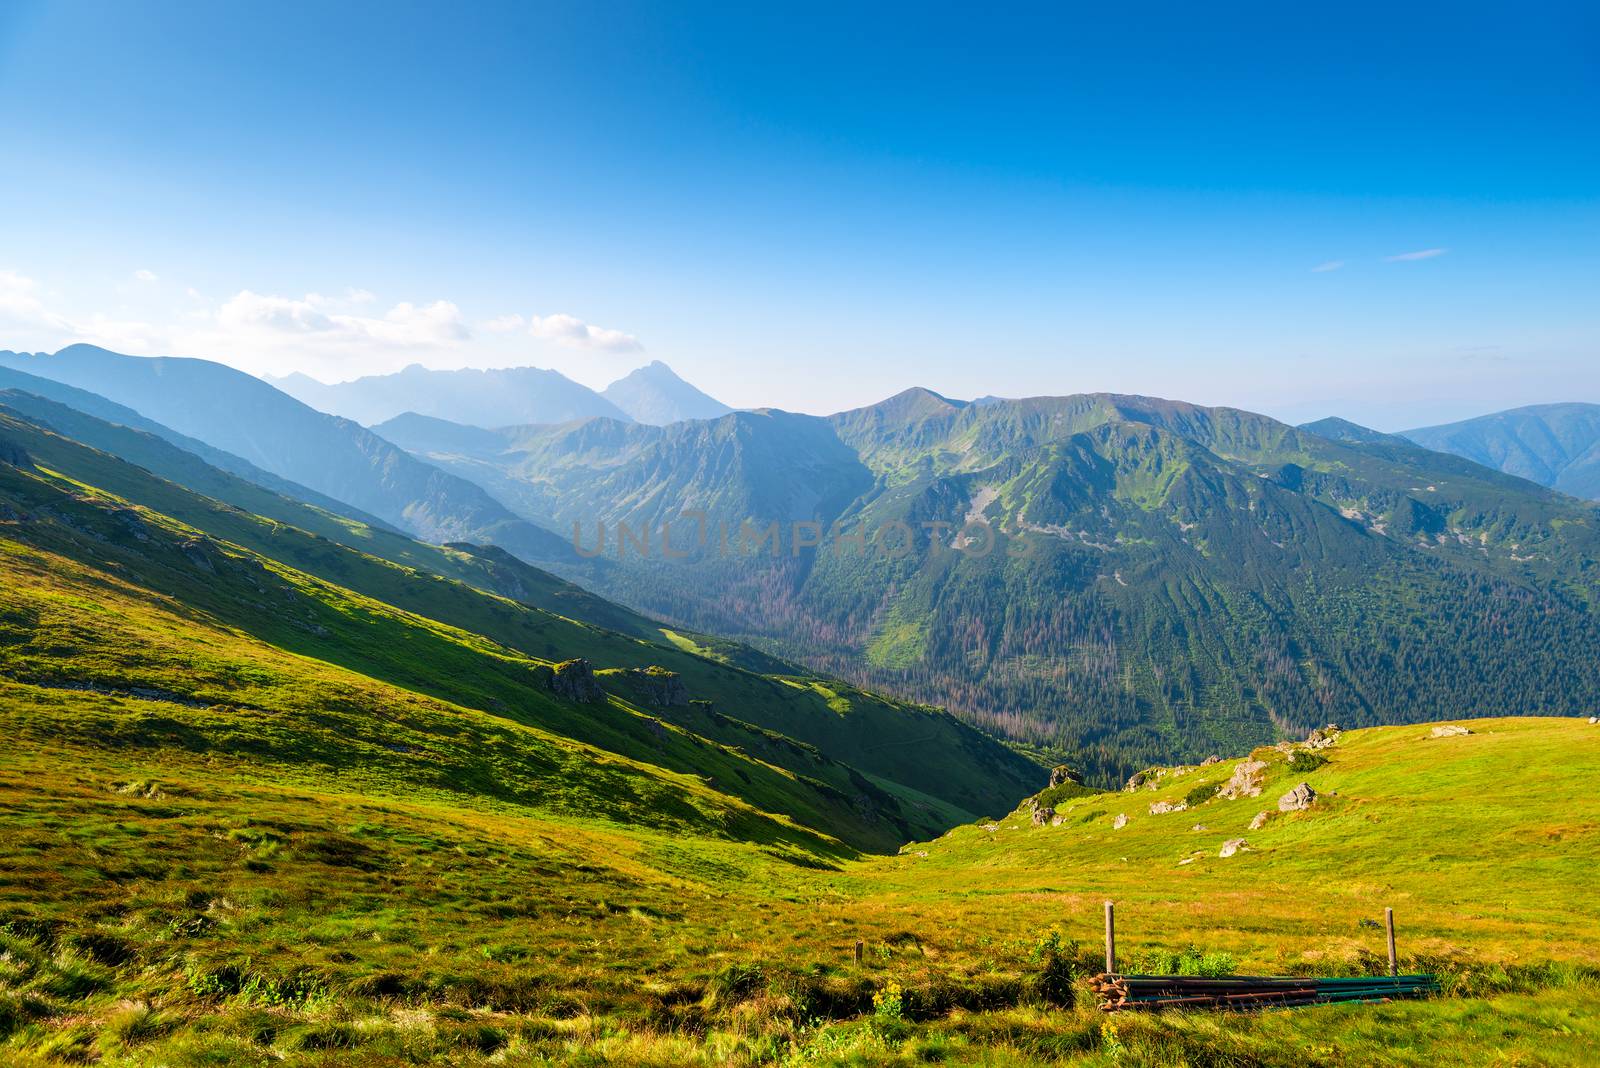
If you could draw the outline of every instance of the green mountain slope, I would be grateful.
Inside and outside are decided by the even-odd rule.
[[[1299,429],[1331,440],[1354,444],[1404,444],[1408,440],[1400,435],[1383,433],[1339,417],[1329,417],[1300,425]]]
[[[516,516],[476,486],[419,461],[351,421],[320,413],[255,378],[220,364],[194,359],[129,357],[86,345],[73,345],[51,356],[0,352],[0,366],[93,392],[174,430],[231,453],[281,477],[306,486],[430,541],[467,540],[496,543],[523,556],[572,556],[567,542]]]
[[[214,473],[224,492],[262,510],[256,515],[191,493],[138,468],[0,413],[0,436],[27,454],[36,467],[142,506],[210,539],[383,604],[545,663],[582,656],[601,668],[603,685],[651,714],[726,745],[737,746],[812,782],[846,805],[853,820],[862,814],[895,830],[887,838],[878,830],[870,840],[881,847],[918,828],[946,825],[964,814],[1001,810],[1035,784],[1039,769],[943,713],[917,708],[794,671],[771,677],[744,670],[737,663],[784,669],[768,659],[723,643],[676,634],[494,550],[432,547],[351,524]],[[387,648],[385,635],[355,632],[340,639],[339,648],[367,660]],[[655,692],[651,679],[626,674],[650,668],[672,671],[680,684],[670,700]],[[571,727],[574,736],[626,752],[635,751],[580,724]],[[433,686],[412,667],[403,680],[389,672],[381,677],[415,687]],[[324,531],[389,557],[357,552],[313,531]],[[437,671],[453,645],[427,655]],[[446,677],[461,686],[475,673],[465,668]],[[624,624],[633,635],[606,629],[595,622]],[[499,692],[467,702],[510,700]]]
[[[609,574],[595,579],[601,592],[701,630],[717,631],[868,684],[942,703],[1026,743],[1067,752],[1103,782],[1151,762],[1266,742],[1334,719],[1350,724],[1420,721],[1468,709],[1576,712],[1600,703],[1600,684],[1575,666],[1600,651],[1593,595],[1600,552],[1600,516],[1593,507],[1469,462],[1398,441],[1340,442],[1246,412],[1113,394],[959,403],[916,389],[872,407],[821,419],[763,411],[661,429],[596,422],[573,428],[504,429],[495,448],[430,451],[426,437],[401,442],[485,487],[530,518],[558,530],[576,525],[586,552],[598,546],[596,523],[606,528]],[[817,548],[793,546],[794,519],[885,539],[876,552],[827,536]],[[955,539],[969,520],[993,533],[992,552],[959,551]],[[776,550],[737,538],[747,521],[758,532],[776,520],[784,538]],[[652,552],[617,537],[621,525],[652,532]],[[704,511],[711,535],[701,544],[687,510]],[[659,548],[663,524],[686,559],[672,559]]]
[[[481,776],[527,797],[573,793],[594,805],[583,814],[662,826],[693,818],[683,805],[631,799],[623,788],[615,805],[574,763],[585,758],[601,769],[615,761],[695,777],[717,793],[744,800],[754,824],[728,832],[734,837],[763,836],[756,826],[778,811],[811,828],[829,828],[861,848],[882,848],[899,841],[904,828],[884,822],[878,811],[815,778],[803,779],[652,717],[617,696],[575,705],[551,692],[551,665],[468,633],[427,621],[201,537],[193,531],[109,500],[73,500],[68,486],[0,470],[0,504],[29,518],[8,550],[4,614],[8,624],[0,670],[8,680],[35,687],[152,696],[171,706],[160,729],[128,737],[129,744],[178,744],[204,751],[232,751],[231,736],[245,735],[244,745],[282,747],[304,760],[347,760],[356,754],[326,748],[341,737],[397,746],[418,779],[442,787]],[[493,741],[494,731],[435,724],[420,737],[406,731],[408,706],[431,701],[434,711],[477,710],[476,724],[499,719],[531,729],[547,747],[559,739],[574,756],[559,762],[536,746],[523,753]],[[115,721],[84,719],[79,728],[94,737],[122,737]],[[796,828],[784,838],[816,847],[819,832]],[[73,565],[93,553],[99,570]],[[711,815],[696,824],[703,830],[723,817]]]
[[[99,436],[116,434],[116,428],[132,429],[163,440],[180,452],[202,461],[205,466],[224,471],[261,487],[372,526],[394,529],[383,521],[348,504],[271,473],[246,460],[171,429],[91,392],[0,366],[0,401],[33,419],[42,421],[89,445],[121,454],[116,448],[100,445]],[[201,477],[189,461],[184,461],[196,477]],[[141,456],[124,456],[134,462],[142,462]],[[117,440],[125,444],[131,439],[118,435]]]
[[[1600,500],[1600,404],[1567,403],[1529,406],[1445,425],[1406,431],[1403,436],[1424,447],[1461,456],[1479,463],[1579,497]]]

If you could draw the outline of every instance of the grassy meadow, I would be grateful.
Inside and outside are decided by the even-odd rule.
[[[1600,1035],[1600,926],[1582,892],[1600,859],[1600,822],[1568,805],[1595,776],[1600,729],[1569,720],[1475,720],[1472,735],[1437,739],[1419,727],[1345,733],[1324,765],[1302,775],[1271,750],[1263,795],[1151,816],[1148,807],[1229,777],[1235,760],[1161,779],[1161,789],[1081,796],[1056,806],[1061,824],[1034,827],[1026,807],[887,856],[789,854],[683,827],[651,829],[516,798],[420,791],[404,776],[305,763],[292,772],[240,755],[99,744],[73,728],[50,738],[49,720],[203,713],[149,708],[161,702],[8,686],[0,695],[6,737],[25,740],[0,770],[0,1030],[6,1063],[205,1064],[1037,1064],[1585,1064]],[[1117,900],[1123,966],[1353,974],[1381,969],[1383,905],[1398,911],[1402,969],[1440,972],[1449,994],[1435,1001],[1268,1012],[1105,1017],[1088,1002],[1080,978],[1098,967],[1102,899]],[[1309,812],[1274,815],[1260,832],[1244,828],[1301,777],[1323,795]],[[1217,846],[1234,836],[1252,847],[1223,861]]]

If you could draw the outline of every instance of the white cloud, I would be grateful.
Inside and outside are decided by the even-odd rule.
[[[0,270],[0,320],[14,326],[41,327],[70,331],[71,324],[63,317],[47,308],[41,299],[37,282],[33,279],[11,270]]]
[[[636,337],[620,331],[594,326],[567,314],[559,313],[547,316],[530,316],[529,321],[529,333],[536,338],[571,347],[599,349],[616,352],[638,351],[643,347]]]
[[[1445,248],[1431,248],[1392,255],[1385,258],[1386,262],[1404,262],[1426,260],[1444,255],[1449,250]]]
[[[403,348],[421,348],[453,345],[470,339],[471,334],[457,305],[442,299],[423,306],[405,302],[396,305],[380,318],[353,314],[345,310],[352,296],[337,301],[314,293],[297,298],[263,295],[245,289],[223,304],[216,314],[216,323],[225,330],[271,335],[288,335],[326,343],[352,345],[373,344]],[[363,291],[351,291],[356,298],[371,297]]]
[[[483,329],[492,333],[503,334],[519,332],[526,326],[526,322],[520,314],[510,314],[497,317],[483,324]]]
[[[132,276],[135,281],[148,284],[156,283],[159,280],[157,275],[152,271],[147,269],[140,269],[133,272]]]
[[[315,293],[299,299],[260,295],[245,289],[226,302],[218,311],[216,317],[218,324],[227,329],[242,330],[263,330],[293,333],[331,332],[337,329],[335,322],[323,309],[324,299]]]
[[[1345,266],[1345,261],[1341,260],[1332,260],[1321,263],[1310,270],[1314,273],[1324,273],[1338,270]]]
[[[635,336],[586,323],[570,315],[529,316],[512,314],[470,324],[460,308],[449,300],[381,304],[371,291],[354,287],[327,294],[283,295],[246,289],[216,300],[178,280],[152,285],[141,270],[112,285],[116,296],[95,313],[74,309],[64,298],[19,272],[0,269],[0,347],[56,348],[81,340],[130,353],[192,356],[220,361],[254,373],[302,370],[328,381],[395,370],[413,361],[441,367],[480,364],[504,366],[527,362],[531,339],[588,353],[637,351],[641,346]],[[574,364],[580,358],[576,351],[565,359]]]

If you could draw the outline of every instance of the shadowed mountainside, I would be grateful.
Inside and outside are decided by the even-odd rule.
[[[1577,403],[1528,406],[1445,425],[1406,431],[1403,436],[1427,448],[1456,455],[1585,499],[1600,499],[1600,405]]]

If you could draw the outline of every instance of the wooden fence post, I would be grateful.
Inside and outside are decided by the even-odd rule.
[[[1114,921],[1114,903],[1108,900],[1104,903],[1105,917],[1105,972],[1112,974],[1116,974],[1115,936]]]
[[[1386,919],[1389,972],[1391,978],[1398,977],[1398,969],[1393,909],[1386,907],[1385,913]]]
[[[855,944],[854,949],[854,962],[857,967],[861,966],[863,961],[864,947],[864,942],[858,939]]]

